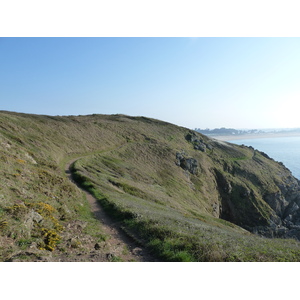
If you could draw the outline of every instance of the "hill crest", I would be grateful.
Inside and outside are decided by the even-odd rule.
[[[238,250],[231,249],[229,245],[234,236],[244,240],[246,244],[255,241],[260,248],[262,244],[258,236],[251,235],[248,231],[269,237],[299,238],[300,213],[299,208],[299,182],[283,165],[272,160],[265,154],[250,147],[240,146],[216,140],[189,129],[154,119],[120,115],[56,116],[32,115],[0,111],[1,174],[2,178],[0,211],[2,260],[9,260],[19,251],[27,252],[30,247],[35,248],[35,255],[55,261],[63,252],[85,251],[83,245],[73,248],[69,245],[66,229],[78,217],[90,228],[80,239],[95,240],[97,235],[92,229],[88,206],[80,191],[70,184],[63,172],[63,167],[68,160],[78,158],[72,169],[77,180],[98,197],[99,202],[124,223],[126,230],[163,260],[270,260],[270,256],[261,254],[261,258],[247,248],[246,255],[237,256]],[[278,244],[278,253],[271,258],[293,260],[286,252],[280,256],[281,247],[280,240],[270,240],[270,245]],[[289,247],[298,253],[298,242],[291,241]],[[214,243],[207,240],[209,230],[214,238]],[[206,245],[198,239],[202,235]],[[203,248],[208,251],[204,256]]]

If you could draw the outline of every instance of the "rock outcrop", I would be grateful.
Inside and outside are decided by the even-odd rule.
[[[277,177],[270,173],[269,176],[263,176],[257,172],[250,173],[242,167],[238,162],[231,164],[227,163],[223,164],[224,170],[214,169],[215,176],[220,196],[220,218],[227,220],[255,233],[268,237],[278,237],[295,238],[300,239],[300,187],[299,180],[293,177],[288,169],[283,166],[284,172]],[[255,150],[255,157],[247,163],[266,167],[258,157],[260,156],[277,164],[273,159],[269,158],[266,154]],[[276,192],[271,192],[270,185],[275,185],[271,188]]]
[[[189,172],[194,175],[197,175],[199,171],[198,166],[198,162],[196,159],[189,157],[187,157],[183,150],[182,152],[177,152],[176,155],[176,164],[182,168],[183,169]]]
[[[212,150],[213,148],[211,144],[205,143],[203,139],[196,134],[198,133],[190,131],[186,136],[186,140],[190,142],[194,145],[194,149],[197,150],[199,150],[203,152],[206,152],[206,149]]]

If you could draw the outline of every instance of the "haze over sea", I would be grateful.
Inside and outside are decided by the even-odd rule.
[[[277,137],[275,138],[269,138],[247,139],[235,140],[227,141],[236,144],[241,145],[243,144],[247,146],[251,146],[257,150],[265,152],[270,157],[277,161],[282,162],[293,174],[297,179],[300,179],[300,137]]]

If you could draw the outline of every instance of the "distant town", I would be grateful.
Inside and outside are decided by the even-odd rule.
[[[218,138],[227,137],[238,138],[245,137],[255,137],[272,136],[272,135],[277,136],[296,136],[300,135],[300,128],[290,128],[268,129],[237,129],[229,128],[221,127],[223,128],[207,129],[194,128],[196,129],[194,130],[205,135]]]

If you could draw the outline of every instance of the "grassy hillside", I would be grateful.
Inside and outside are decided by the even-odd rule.
[[[81,260],[77,257],[85,253],[87,259],[96,243],[102,243],[106,238],[97,222],[90,213],[88,204],[82,192],[67,179],[63,169],[69,160],[78,158],[72,167],[74,178],[84,187],[93,193],[110,215],[123,224],[124,230],[144,247],[148,248],[159,260],[176,261],[300,261],[300,243],[294,239],[263,238],[249,232],[253,231],[269,236],[279,236],[283,233],[288,237],[285,217],[296,218],[295,206],[298,202],[298,182],[284,166],[270,159],[266,155],[251,148],[216,141],[187,129],[157,120],[119,115],[99,115],[58,117],[0,112],[1,181],[0,186],[0,253],[2,261],[27,260],[66,261]]]

